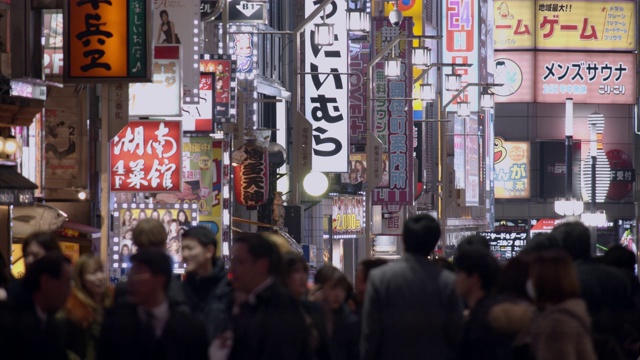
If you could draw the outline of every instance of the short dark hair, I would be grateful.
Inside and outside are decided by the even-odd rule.
[[[530,276],[530,270],[534,255],[530,252],[521,252],[520,254],[508,260],[503,269],[496,287],[496,293],[501,295],[514,296],[520,299],[529,299],[526,288],[526,284]]]
[[[234,244],[244,244],[247,246],[248,252],[253,258],[254,260],[263,259],[267,259],[269,262],[269,267],[268,269],[269,275],[280,277],[283,273],[282,268],[282,259],[281,254],[275,244],[264,236],[258,233],[243,233],[234,240]]]
[[[146,249],[141,249],[135,254],[131,256],[130,260],[132,264],[136,264],[144,266],[148,268],[152,275],[158,275],[162,276],[166,279],[165,284],[165,289],[168,289],[173,272],[171,259],[165,252],[159,249],[151,248]]]
[[[217,246],[217,241],[214,233],[208,228],[204,226],[196,226],[186,230],[182,235],[182,239],[191,238],[195,240],[204,247],[206,247],[210,245],[214,247],[214,250]]]
[[[47,275],[52,278],[60,279],[63,271],[63,266],[67,264],[71,265],[71,261],[60,253],[51,253],[45,255],[31,264],[25,275],[22,285],[26,293],[30,296],[40,290],[40,280],[43,275]]]
[[[566,222],[556,226],[552,231],[552,234],[556,236],[560,241],[562,246],[574,260],[582,260],[591,258],[591,238],[589,229],[583,224],[579,222]]]
[[[609,248],[601,258],[603,264],[611,266],[616,268],[634,272],[636,263],[636,257],[634,253],[630,250],[618,244],[615,244]]]
[[[360,261],[359,266],[361,270],[363,278],[366,281],[368,278],[370,271],[374,269],[375,268],[379,267],[388,263],[388,261],[384,259],[379,258],[377,259],[364,259]]]
[[[463,238],[459,243],[457,247],[457,251],[462,251],[468,247],[477,247],[490,252],[490,246],[489,242],[487,238],[483,236],[478,234],[473,234],[475,235],[470,235]]]
[[[349,281],[346,277],[340,270],[335,267],[331,265],[324,265],[317,271],[314,277],[314,283],[323,286],[323,287],[330,283],[334,282],[335,286],[342,288],[349,294],[353,290],[352,286]]]
[[[161,10],[159,13],[160,18],[162,18],[163,15],[166,15],[168,18],[168,12],[165,10]]]
[[[26,252],[27,248],[34,243],[40,246],[44,249],[46,254],[54,253],[58,254],[62,254],[60,246],[53,232],[37,232],[29,235],[23,242],[23,252]]]
[[[433,216],[426,214],[421,214],[410,217],[406,221],[403,228],[403,239],[405,250],[406,252],[425,256],[429,255],[434,249],[440,239],[441,231],[439,223]]]
[[[486,292],[491,292],[497,283],[500,275],[500,266],[497,260],[490,252],[478,247],[468,247],[459,252],[454,259],[454,264],[457,270],[465,273],[469,275],[477,274],[481,281],[482,285],[482,289]]]
[[[284,275],[285,277],[291,274],[295,270],[297,266],[301,266],[304,271],[308,274],[309,270],[308,266],[304,258],[300,253],[289,251],[284,254],[283,253]]]
[[[137,246],[139,249],[150,248],[165,249],[168,235],[164,225],[158,220],[150,218],[140,220],[133,229],[133,244]]]
[[[562,249],[562,245],[560,240],[556,234],[552,233],[537,233],[528,241],[523,250],[525,252],[529,252],[534,253],[542,251],[557,249]]]

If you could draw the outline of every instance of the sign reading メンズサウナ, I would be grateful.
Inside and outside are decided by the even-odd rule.
[[[149,62],[151,58],[149,28],[147,24],[149,20],[150,6],[149,0],[70,0],[65,2],[64,30],[66,34],[64,44],[65,51],[64,60],[64,71],[65,82],[76,82],[103,81],[111,79],[121,80],[126,79],[131,82],[145,82],[150,80],[151,75]]]
[[[600,53],[586,53],[537,52],[535,62],[535,96],[536,102],[547,103],[563,103],[567,97],[572,97],[575,103],[618,104],[635,104],[636,98],[635,82],[636,78],[636,54]]]
[[[110,149],[111,159],[110,163],[111,191],[158,192],[181,192],[182,158],[181,146],[182,136],[181,123],[177,121],[145,121],[132,121],[127,124],[110,143]]]

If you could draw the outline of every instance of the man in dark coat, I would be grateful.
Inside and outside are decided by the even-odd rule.
[[[461,304],[455,292],[455,275],[449,271],[444,270],[428,260],[428,256],[434,249],[440,237],[440,228],[438,222],[431,215],[423,214],[408,219],[404,225],[403,238],[406,253],[401,260],[375,269],[370,273],[365,296],[361,342],[361,359],[418,359],[427,358],[435,360],[451,359],[461,336],[463,316]]]
[[[222,260],[216,257],[216,238],[214,233],[206,227],[196,226],[185,231],[182,236],[182,254],[183,260],[186,264],[186,271],[187,275],[182,287],[185,295],[187,305],[194,316],[199,318],[205,323],[209,344],[218,339],[216,346],[224,347],[226,340],[231,338],[231,313],[233,302],[231,286]]]
[[[171,259],[164,251],[148,249],[137,252],[131,257],[132,267],[127,284],[129,302],[117,304],[106,312],[96,357],[101,360],[127,360],[142,359],[165,360],[208,360],[207,350],[208,346],[204,324],[192,317],[187,309],[169,303],[166,292],[172,275]]]
[[[235,360],[273,359],[283,360],[312,359],[309,339],[309,329],[299,305],[290,293],[279,283],[281,274],[281,256],[275,245],[260,234],[246,233],[235,239],[232,251],[231,268],[233,288],[244,298],[237,303],[233,321],[234,337],[230,359]]]
[[[71,291],[72,267],[69,260],[60,254],[50,254],[43,257],[31,264],[21,284],[19,299],[13,305],[4,304],[6,313],[0,316],[8,315],[8,321],[2,321],[3,327],[0,331],[0,340],[3,344],[1,358],[11,360],[38,360],[42,359],[59,360],[67,359],[64,343],[62,327],[54,315],[64,304]]]

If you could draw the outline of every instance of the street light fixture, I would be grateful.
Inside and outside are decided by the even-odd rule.
[[[486,87],[484,87],[481,94],[480,103],[480,107],[483,109],[492,109],[494,106],[494,94]]]
[[[401,74],[401,70],[402,64],[401,59],[395,56],[394,50],[392,48],[392,53],[391,57],[385,60],[385,76],[388,78],[399,78]]]
[[[417,68],[428,68],[431,64],[431,49],[427,47],[418,47],[412,49],[412,56],[413,66]]]
[[[462,118],[471,116],[470,115],[470,104],[469,102],[459,101],[457,104],[457,116]]]
[[[370,22],[371,24],[370,14],[365,11],[365,9],[347,9],[347,29],[349,32],[364,33],[368,33],[370,30]]]
[[[317,46],[332,46],[334,42],[334,24],[326,23],[323,19],[323,23],[315,24],[315,34],[314,41]]]
[[[459,91],[461,87],[461,75],[453,73],[445,75],[445,89],[448,91]]]
[[[428,83],[422,83],[420,86],[420,94],[419,98],[424,102],[431,102],[435,101],[436,94],[435,93],[435,88],[434,84]]]

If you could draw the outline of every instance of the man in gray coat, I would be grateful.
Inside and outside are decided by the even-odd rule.
[[[406,255],[400,260],[373,270],[369,276],[365,298],[361,344],[362,359],[422,359],[445,360],[455,357],[455,349],[461,337],[463,322],[462,307],[455,291],[455,275],[430,262],[427,257],[434,249],[440,237],[440,227],[436,219],[429,215],[423,214],[407,219],[403,229],[403,239]]]

